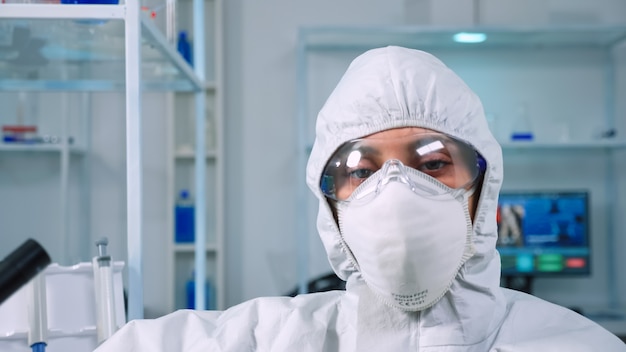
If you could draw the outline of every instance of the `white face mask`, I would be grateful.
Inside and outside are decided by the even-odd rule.
[[[388,305],[407,311],[419,311],[432,306],[446,293],[463,263],[475,253],[471,240],[472,234],[472,224],[468,206],[468,199],[475,190],[458,190],[426,197],[415,193],[405,184],[397,181],[391,181],[374,198],[366,202],[341,202],[337,204],[340,230],[348,253],[369,288]],[[427,187],[436,187],[431,179],[412,176],[413,181]],[[359,196],[357,188],[351,198]],[[450,188],[440,183],[438,187]]]

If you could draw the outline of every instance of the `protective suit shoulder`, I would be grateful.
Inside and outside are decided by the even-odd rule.
[[[337,325],[342,325],[337,318],[340,305],[345,292],[341,291],[302,295],[295,297],[264,297],[247,301],[223,311],[206,311],[180,310],[157,319],[132,320],[94,351],[98,352],[149,351],[153,352],[178,351],[314,351],[335,350],[339,348]]]
[[[584,352],[599,351],[626,352],[626,345],[619,338],[591,320],[571,310],[520,292],[504,289],[508,301],[506,318],[501,327],[492,350],[493,352],[558,351]]]

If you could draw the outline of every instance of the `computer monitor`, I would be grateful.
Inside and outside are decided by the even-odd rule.
[[[497,212],[498,232],[497,248],[501,256],[502,274],[507,286],[530,293],[532,278],[536,277],[555,276],[590,275],[589,196],[587,191],[521,192],[500,192]]]

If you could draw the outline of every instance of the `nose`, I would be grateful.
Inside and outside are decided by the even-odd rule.
[[[381,169],[381,177],[376,186],[376,194],[378,194],[385,186],[391,182],[398,182],[407,185],[413,192],[422,193],[424,192],[428,195],[435,195],[438,193],[433,189],[412,180],[408,173],[408,168],[400,161],[396,159],[391,159],[386,161]]]
[[[391,159],[386,161],[381,169],[382,176],[379,182],[380,187],[387,185],[390,182],[394,181],[409,185],[411,185],[412,182],[407,174],[405,165],[400,161],[396,159]]]

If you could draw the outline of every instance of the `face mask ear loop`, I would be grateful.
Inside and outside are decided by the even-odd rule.
[[[470,197],[474,194],[478,187],[478,185],[476,182],[472,184],[471,188],[467,189],[461,188],[454,191],[452,195],[455,199],[463,198],[463,201],[467,202]]]
[[[338,201],[334,204],[336,205],[335,211],[337,215],[336,220],[337,228],[340,238],[339,240],[340,244],[341,250],[346,256],[348,260],[357,272],[360,272],[360,267],[357,260],[352,251],[345,240],[343,233],[343,228],[341,219],[342,219],[341,213],[343,209],[342,207],[347,205],[345,204],[340,204],[343,202]]]

